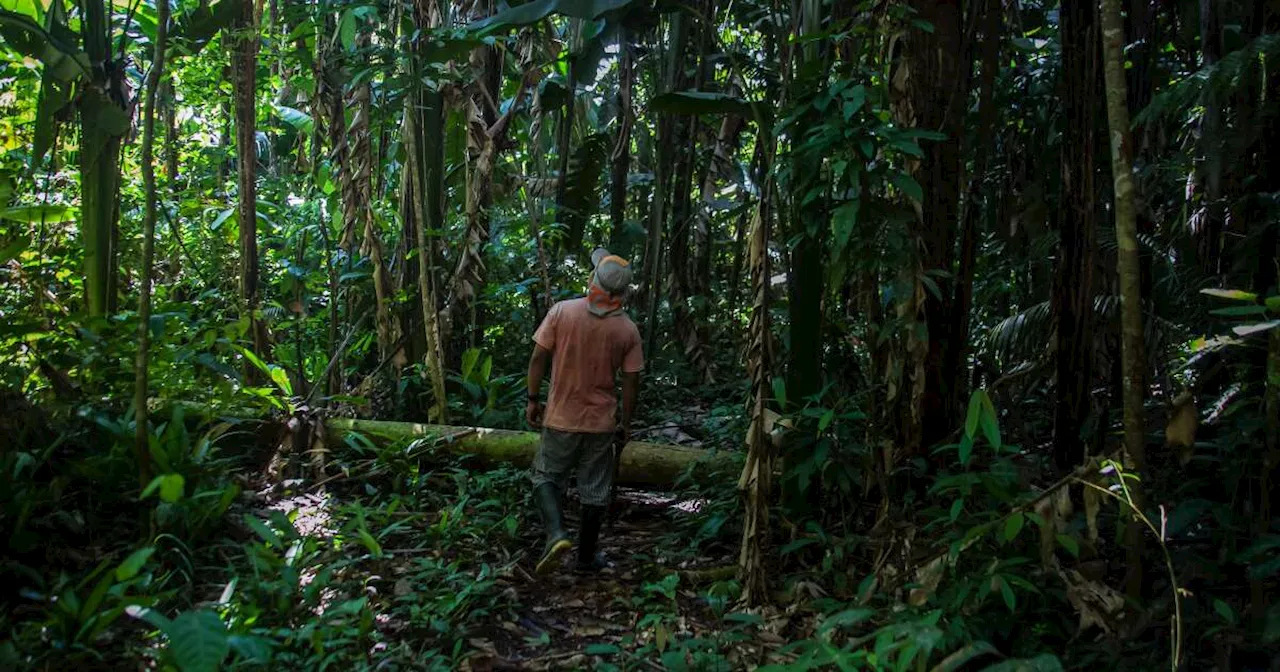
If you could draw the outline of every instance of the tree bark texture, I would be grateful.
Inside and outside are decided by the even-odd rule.
[[[244,2],[236,26],[236,38],[232,55],[234,92],[233,110],[237,145],[238,179],[237,205],[240,251],[240,285],[243,314],[248,320],[255,353],[260,357],[266,357],[266,330],[257,317],[259,301],[259,259],[257,245],[256,186],[257,149],[256,128],[256,72],[259,41],[255,2]]]
[[[1101,25],[1114,190],[1114,205],[1121,304],[1122,355],[1124,402],[1124,444],[1126,469],[1141,476],[1145,468],[1145,432],[1144,405],[1146,384],[1145,366],[1146,362],[1141,291],[1141,272],[1135,206],[1130,119],[1124,67],[1124,50],[1125,40],[1120,0],[1101,0]],[[1131,597],[1140,598],[1142,590],[1142,526],[1136,521],[1131,521],[1128,528],[1127,589]],[[1136,483],[1131,490],[1139,507],[1143,500],[1140,488]]]
[[[1065,0],[1062,7],[1063,63],[1062,99],[1066,120],[1062,143],[1062,181],[1059,225],[1060,241],[1052,302],[1056,335],[1056,355],[1057,392],[1054,429],[1054,458],[1059,469],[1067,470],[1081,463],[1086,452],[1081,433],[1091,412],[1090,396],[1093,377],[1094,322],[1093,284],[1097,211],[1094,157],[1094,138],[1098,131],[1097,114],[1099,102],[1099,37],[1093,1]]]

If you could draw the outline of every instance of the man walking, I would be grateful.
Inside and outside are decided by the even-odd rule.
[[[583,571],[595,571],[606,565],[602,555],[596,552],[597,537],[606,514],[614,477],[614,465],[626,443],[644,362],[639,331],[622,308],[633,276],[629,262],[600,248],[592,254],[593,272],[586,297],[555,304],[532,337],[535,343],[529,366],[526,418],[531,427],[542,427],[542,438],[532,469],[533,494],[546,534],[546,544],[535,570],[541,574],[553,569],[558,558],[572,546],[563,524],[561,501],[571,473],[575,468],[582,507],[582,519],[579,533],[577,567]],[[539,391],[550,360],[552,385],[544,412]],[[622,371],[622,417],[617,419],[616,375]]]

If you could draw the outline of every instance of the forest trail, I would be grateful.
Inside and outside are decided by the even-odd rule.
[[[704,503],[650,491],[622,488],[618,493],[613,519],[602,532],[600,544],[611,566],[593,575],[573,571],[574,553],[567,553],[562,567],[542,577],[533,574],[533,560],[543,540],[532,511],[506,511],[524,515],[516,536],[472,539],[477,549],[457,548],[456,559],[474,573],[495,557],[507,559],[491,566],[497,594],[481,620],[468,628],[457,667],[472,670],[551,670],[596,669],[617,665],[624,669],[737,669],[750,662],[763,662],[763,656],[786,643],[778,633],[789,621],[775,617],[767,628],[755,615],[730,614],[737,591],[724,591],[726,599],[716,600],[717,582],[734,578],[735,549],[723,544],[704,545],[696,557],[674,551],[677,530],[672,517],[694,512]],[[430,512],[402,510],[398,516],[424,516],[416,531],[399,535],[381,559],[371,559],[360,544],[335,544],[335,551],[354,567],[368,594],[384,647],[419,647],[413,626],[394,614],[395,603],[415,599],[421,587],[412,576],[416,557],[456,555],[421,531],[432,523]],[[346,488],[358,484],[353,478],[333,489],[313,491],[302,481],[289,481],[278,487],[260,482],[251,513],[264,519],[279,511],[290,517],[298,535],[330,541],[341,539],[341,511],[350,504]],[[565,512],[569,528],[575,535],[579,524],[577,499],[571,488]]]
[[[512,584],[519,603],[519,619],[492,624],[483,637],[469,641],[477,653],[468,661],[472,670],[497,670],[596,669],[601,663],[630,652],[650,654],[635,665],[642,668],[665,669],[657,663],[679,637],[710,641],[720,636],[725,624],[705,595],[698,593],[717,579],[733,579],[734,555],[728,547],[718,556],[701,557],[672,566],[658,549],[673,530],[667,511],[695,507],[697,503],[639,490],[619,492],[615,521],[602,532],[601,546],[612,566],[593,575],[573,572],[573,553],[569,553],[560,569],[541,577],[532,574],[532,560],[543,539],[532,525],[522,536],[526,542],[526,555]],[[742,666],[740,656],[730,656],[730,660],[701,669],[728,669]],[[576,532],[578,521],[575,505],[569,505],[569,526]],[[741,656],[758,654],[757,642],[738,651]],[[692,665],[691,652],[681,651],[682,663]]]

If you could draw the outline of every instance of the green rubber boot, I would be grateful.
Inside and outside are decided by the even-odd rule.
[[[581,528],[579,532],[578,554],[576,568],[577,572],[593,573],[609,566],[602,553],[597,552],[598,537],[607,512],[607,507],[583,505]]]
[[[547,540],[540,558],[534,571],[538,574],[544,574],[555,568],[556,562],[572,545],[569,535],[564,531],[559,492],[554,483],[543,483],[534,489],[534,500],[542,521]]]

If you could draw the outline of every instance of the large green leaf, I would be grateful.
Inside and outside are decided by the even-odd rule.
[[[169,53],[194,55],[200,51],[223,29],[231,25],[241,12],[241,3],[245,0],[220,0],[211,4],[202,2],[194,10],[175,17],[174,25],[169,34]]]
[[[578,253],[583,237],[586,223],[599,206],[601,200],[598,193],[599,179],[608,156],[609,148],[609,138],[604,134],[594,134],[586,139],[576,150],[571,157],[565,186],[564,211],[557,214],[557,219],[565,224],[569,232],[569,251],[574,254]]]
[[[0,9],[0,35],[11,48],[21,54],[41,61],[52,76],[61,81],[69,81],[89,73],[90,67],[87,55],[76,47],[74,42],[57,35],[55,31],[47,30],[30,17],[5,9]]]
[[[117,581],[126,581],[135,577],[140,571],[155,550],[154,546],[147,546],[136,551],[123,561],[115,571],[115,576]]]
[[[204,610],[184,613],[175,618],[165,631],[169,641],[169,650],[174,662],[181,672],[216,672],[229,652],[230,646],[225,625],[215,613]]]
[[[655,111],[668,113],[697,115],[704,114],[730,114],[749,119],[753,118],[751,106],[747,101],[741,98],[722,93],[693,91],[679,91],[666,93],[656,96],[650,100],[650,108]]]
[[[53,224],[71,221],[75,219],[76,209],[70,206],[58,205],[33,205],[29,206],[17,206],[0,210],[0,219],[28,223],[40,223]]]
[[[554,14],[581,19],[594,20],[606,15],[626,8],[637,0],[537,0],[499,12],[493,16],[470,24],[467,29],[483,34],[491,34],[538,22]]]

